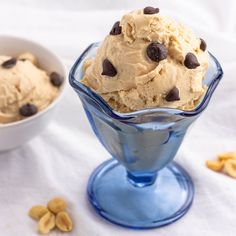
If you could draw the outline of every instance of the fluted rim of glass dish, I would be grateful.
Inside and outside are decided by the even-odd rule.
[[[121,113],[112,109],[104,99],[90,88],[83,84],[79,81],[75,79],[75,74],[78,67],[85,57],[90,50],[95,47],[98,47],[100,42],[96,42],[91,44],[90,44],[76,61],[72,67],[69,74],[69,82],[72,87],[76,90],[78,90],[82,93],[90,97],[106,114],[112,118],[120,120],[127,120],[143,115],[147,115],[155,113],[166,113],[186,117],[190,117],[195,116],[201,113],[207,106],[213,94],[221,79],[223,75],[223,71],[221,66],[217,59],[209,52],[210,57],[214,60],[217,69],[217,73],[208,86],[207,90],[204,96],[201,101],[195,109],[187,111],[171,108],[158,107],[156,108],[148,108],[132,112],[126,113]]]

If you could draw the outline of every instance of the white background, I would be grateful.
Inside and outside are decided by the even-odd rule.
[[[20,235],[29,236],[36,235],[36,223],[27,216],[28,209],[35,204],[44,204],[53,196],[64,196],[69,202],[69,210],[73,217],[75,228],[69,235],[78,236],[135,236],[139,235],[152,236],[156,235],[167,236],[197,236],[202,235],[211,236],[236,235],[236,180],[213,172],[207,169],[204,164],[206,159],[213,159],[218,152],[236,150],[236,103],[235,99],[236,79],[236,1],[232,0],[184,0],[138,1],[130,0],[114,1],[88,0],[84,1],[78,0],[39,0],[0,0],[0,33],[22,36],[38,41],[51,49],[60,56],[69,68],[85,47],[92,42],[102,40],[116,20],[120,19],[123,14],[131,9],[142,8],[148,5],[158,6],[161,11],[182,21],[194,28],[197,34],[207,41],[209,50],[218,58],[222,65],[225,73],[224,79],[218,88],[207,110],[189,132],[176,158],[179,163],[191,173],[196,189],[194,204],[186,216],[174,224],[159,229],[146,231],[135,231],[124,229],[106,222],[96,215],[87,203],[85,190],[88,178],[92,170],[109,156],[92,133],[78,98],[69,87],[65,98],[59,109],[57,118],[42,134],[21,148],[4,154],[0,154],[0,236],[13,236]],[[61,235],[58,231],[50,235]]]

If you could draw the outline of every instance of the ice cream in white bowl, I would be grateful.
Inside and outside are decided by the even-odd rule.
[[[20,146],[33,138],[46,128],[52,119],[55,113],[55,109],[58,105],[64,93],[66,84],[66,70],[62,62],[53,52],[41,45],[30,40],[12,36],[0,35],[0,122],[0,152],[6,151]]]

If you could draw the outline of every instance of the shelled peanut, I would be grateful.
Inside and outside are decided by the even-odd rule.
[[[225,152],[227,153],[222,153],[217,156],[217,160],[207,160],[206,162],[206,166],[210,169],[214,171],[221,172],[226,174],[233,178],[236,178],[236,152]]]
[[[48,202],[47,207],[42,205],[36,205],[31,208],[28,213],[30,217],[38,221],[38,229],[39,233],[43,234],[47,234],[48,233],[55,228],[58,228],[60,231],[65,232],[69,232],[71,231],[73,227],[73,223],[69,214],[66,212],[67,204],[65,200],[61,198],[56,198],[52,199]]]

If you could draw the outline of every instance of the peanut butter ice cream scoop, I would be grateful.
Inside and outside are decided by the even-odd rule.
[[[86,62],[84,66],[85,73],[82,82],[103,97],[108,104],[115,110],[121,112],[129,112],[147,108],[163,107],[174,108],[185,110],[190,110],[194,108],[204,94],[206,89],[202,84],[208,65],[208,54],[205,41],[197,37],[192,30],[170,18],[161,15],[158,8],[146,7],[147,8],[135,11],[123,16],[120,22],[116,22],[108,35],[104,40],[97,52],[96,57]]]
[[[61,79],[59,75],[55,72],[50,75],[45,71],[41,69],[37,66],[37,60],[33,54],[29,53],[25,53],[16,58],[12,58],[8,56],[0,55],[0,124],[14,122],[25,118],[31,116],[44,109],[57,97],[59,91],[59,87],[60,83],[55,84],[55,73],[57,76],[57,81]]]

